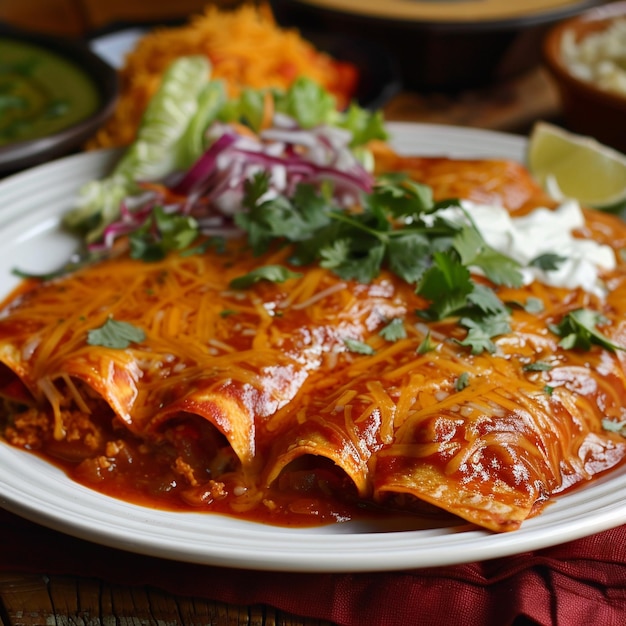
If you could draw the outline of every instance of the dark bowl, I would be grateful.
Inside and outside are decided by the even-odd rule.
[[[118,79],[116,70],[95,54],[82,42],[58,38],[20,30],[0,24],[0,37],[41,48],[64,58],[85,74],[97,91],[98,103],[96,108],[92,113],[69,126],[51,134],[31,139],[21,140],[0,145],[0,175],[6,175],[70,153],[81,147],[96,131],[113,112],[118,93]]]
[[[554,80],[560,96],[563,119],[567,127],[578,133],[595,137],[599,141],[626,153],[626,95],[604,89],[591,82],[575,77],[562,56],[562,46],[563,38],[566,33],[573,33],[576,41],[605,29],[616,19],[626,20],[626,2],[616,2],[592,9],[557,25],[548,34],[545,40],[543,52],[546,66]]]
[[[272,0],[271,4],[278,22],[282,25],[359,37],[382,46],[396,59],[404,87],[415,90],[452,92],[489,85],[520,74],[539,65],[541,61],[541,45],[547,31],[553,24],[602,3],[601,0],[571,0],[565,3],[547,0],[529,3],[524,0],[514,0],[491,14],[480,8],[480,18],[474,9],[491,5],[487,0],[465,0],[461,2],[446,2],[391,0]],[[424,17],[438,12],[446,16],[441,18]]]
[[[301,29],[302,36],[309,41],[318,49],[329,54],[334,58],[353,64],[358,69],[359,79],[354,99],[364,108],[371,110],[376,110],[381,108],[395,95],[401,90],[402,86],[399,69],[394,60],[382,46],[364,39],[351,36],[339,36],[328,33],[313,32],[307,29]]]

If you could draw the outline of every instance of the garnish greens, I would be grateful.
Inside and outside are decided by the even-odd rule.
[[[170,251],[183,250],[189,247],[198,237],[199,231],[195,218],[178,214],[166,214],[162,207],[157,206],[139,229],[129,234],[130,254],[132,258],[148,261],[157,261],[163,259]]]
[[[280,196],[264,200],[269,187],[269,174],[261,172],[246,183],[244,202],[248,212],[235,215],[236,224],[247,232],[249,244],[256,255],[264,254],[274,243],[292,243],[294,248],[289,262],[297,266],[316,262],[343,278],[369,284],[385,267],[416,287],[417,293],[430,302],[429,309],[416,312],[431,321],[457,316],[469,332],[462,344],[471,348],[473,353],[495,350],[492,337],[509,331],[509,310],[491,288],[474,280],[469,268],[478,268],[496,285],[518,286],[522,283],[518,263],[488,246],[467,215],[466,224],[454,224],[440,216],[439,210],[459,205],[458,201],[434,202],[430,188],[400,175],[383,176],[376,184],[372,192],[364,195],[362,211],[347,212],[334,207],[331,199],[307,185],[300,185],[292,198]]]
[[[610,432],[614,432],[626,437],[626,420],[618,422],[608,419],[603,419],[602,422],[603,429]]]
[[[538,298],[533,297],[529,297],[526,301],[524,305],[524,309],[529,313],[541,313],[544,309],[544,304],[542,300]]]
[[[455,387],[456,391],[461,391],[469,386],[469,372],[463,372],[458,377],[455,382]]]
[[[535,267],[544,271],[556,271],[562,263],[568,260],[564,257],[555,253],[545,253],[533,259],[529,263],[529,267]]]
[[[344,338],[344,344],[349,351],[360,354],[369,355],[373,355],[375,352],[373,348],[368,344],[361,341],[350,338]]]
[[[80,189],[78,206],[64,217],[64,223],[68,228],[84,233],[87,241],[95,241],[101,236],[107,225],[116,220],[120,212],[120,204],[125,197],[137,190],[137,180],[155,180],[180,167],[189,166],[197,154],[191,155],[182,142],[188,127],[195,115],[205,115],[204,111],[198,111],[199,103],[210,106],[201,96],[203,90],[208,89],[208,78],[211,67],[207,58],[199,56],[179,57],[164,74],[159,89],[148,105],[137,133],[137,138],[129,147],[108,177],[88,183]]]
[[[379,335],[389,342],[394,342],[406,338],[407,335],[403,320],[400,318],[395,318],[379,331]]]
[[[540,361],[536,361],[538,362],[533,362],[525,364],[522,369],[525,371],[532,372],[549,371],[553,369],[553,365]]]
[[[122,321],[118,321],[112,318],[108,318],[106,322],[101,327],[88,331],[87,344],[95,346],[102,346],[117,349],[125,349],[132,343],[140,343],[145,340],[145,334],[143,330],[129,323]]]
[[[558,324],[550,326],[550,330],[561,338],[559,345],[565,349],[574,349],[589,350],[593,343],[611,351],[620,350],[624,350],[624,348],[614,343],[598,330],[596,326],[606,323],[606,318],[598,312],[583,308],[569,312]]]
[[[170,65],[163,76],[159,88],[148,104],[134,142],[130,145],[109,176],[88,183],[81,188],[77,207],[64,217],[64,224],[71,230],[83,234],[88,242],[98,241],[107,226],[119,218],[120,204],[124,198],[139,191],[138,181],[155,181],[174,173],[188,169],[206,150],[210,141],[205,132],[210,124],[216,121],[243,123],[257,132],[265,115],[266,93],[271,93],[275,111],[289,115],[304,130],[323,123],[351,131],[351,146],[364,160],[366,156],[363,146],[369,140],[387,138],[381,111],[370,112],[353,103],[346,112],[337,110],[334,97],[312,80],[304,77],[298,79],[286,90],[245,88],[239,98],[228,99],[224,82],[210,79],[211,65],[206,57],[196,55],[180,57]]]
[[[398,173],[380,177],[371,191],[354,200],[360,209],[348,212],[333,201],[333,184],[327,180],[317,188],[301,183],[290,197],[270,193],[270,171],[262,171],[245,182],[243,211],[234,214],[234,223],[246,232],[251,250],[258,256],[277,245],[291,245],[290,266],[304,266],[315,262],[344,279],[370,283],[384,267],[412,285],[428,306],[414,313],[428,321],[455,318],[468,333],[458,343],[476,354],[497,349],[492,338],[509,332],[510,303],[503,303],[486,281],[476,281],[475,274],[480,273],[495,286],[517,287],[523,283],[519,263],[490,247],[458,200],[435,202],[431,189]],[[289,116],[302,131],[326,124],[351,131],[351,148],[357,152],[370,140],[386,138],[382,114],[367,111],[354,104],[345,111],[338,111],[333,97],[313,81],[301,77],[286,91],[245,89],[239,98],[227,99],[224,83],[209,80],[210,65],[204,57],[190,56],[175,61],[165,74],[159,90],[148,106],[136,138],[108,178],[88,184],[81,190],[79,206],[65,217],[65,225],[84,234],[88,243],[96,241],[119,216],[121,199],[140,191],[139,181],[158,180],[189,168],[207,148],[211,140],[204,131],[215,121],[244,123],[257,132],[266,118],[268,97],[275,112]],[[143,224],[128,235],[132,257],[148,261],[159,260],[172,250],[190,254],[221,246],[213,237],[193,247],[201,232],[198,223],[191,216],[156,207]],[[602,317],[587,310],[574,311],[551,329],[560,336],[563,348],[588,348],[593,342],[612,350],[618,348],[596,329]],[[281,282],[301,275],[286,267],[269,264],[231,281],[232,288],[245,289],[261,281]],[[545,271],[556,271],[565,259],[553,252],[536,257],[530,264]],[[402,320],[393,320],[379,332],[384,339],[392,342],[407,336]],[[541,303],[530,299],[522,306],[529,312],[539,312]],[[427,336],[418,351],[422,353],[434,348]],[[451,220],[443,209],[453,209],[464,218]],[[348,348],[358,351],[367,349],[353,343]],[[348,173],[337,171],[338,178]]]
[[[437,346],[433,341],[431,335],[430,331],[428,331],[421,342],[416,351],[416,353],[421,355],[435,350]]]
[[[460,325],[468,329],[465,339],[459,342],[462,346],[470,347],[472,354],[478,354],[484,351],[491,353],[495,352],[496,347],[491,338],[510,332],[510,328],[508,316],[503,313],[499,314],[490,314],[484,315],[474,313],[474,317],[464,317],[459,320]]]
[[[300,273],[294,272],[283,266],[277,265],[265,265],[256,268],[244,275],[233,279],[230,283],[231,287],[237,289],[245,289],[261,281],[266,281],[278,283],[283,282],[289,279],[302,277]]]

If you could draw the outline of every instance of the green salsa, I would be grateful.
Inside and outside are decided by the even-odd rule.
[[[100,99],[98,89],[89,76],[67,58],[39,46],[9,38],[0,37],[0,145],[43,137],[60,131],[88,117],[97,110]]]

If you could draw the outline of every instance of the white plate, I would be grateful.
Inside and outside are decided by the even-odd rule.
[[[555,545],[614,527],[626,522],[626,468],[619,469],[586,487],[556,499],[541,515],[524,523],[519,531],[496,535],[465,524],[447,528],[393,530],[393,520],[386,528],[350,523],[314,529],[283,529],[210,514],[174,513],[144,508],[103,496],[69,480],[62,472],[31,455],[0,442],[0,506],[32,520],[80,538],[139,553],[189,562],[256,569],[318,572],[390,570],[454,564],[494,558]],[[12,267],[46,272],[65,260],[72,248],[72,240],[59,232],[59,218],[72,204],[73,195],[82,182],[107,172],[115,153],[97,152],[66,158],[8,178],[0,183],[0,293],[5,294],[18,280],[10,275]],[[399,151],[436,155],[524,158],[525,142],[521,137],[470,129],[407,124],[390,124]]]
[[[126,54],[133,49],[141,37],[146,33],[146,29],[137,27],[118,31],[95,38],[90,43],[91,50],[97,54],[116,69],[121,69],[124,64]]]

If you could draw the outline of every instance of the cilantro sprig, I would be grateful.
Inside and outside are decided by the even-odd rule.
[[[364,195],[362,210],[350,212],[339,209],[333,205],[332,198],[308,185],[300,185],[291,198],[285,196],[263,199],[269,188],[269,175],[262,171],[248,181],[245,188],[244,205],[249,211],[235,216],[236,224],[247,232],[249,242],[255,254],[260,255],[278,241],[295,244],[291,261],[297,265],[304,265],[316,261],[342,278],[371,282],[385,266],[408,283],[420,283],[429,269],[435,273],[435,283],[442,272],[448,274],[445,292],[455,291],[465,297],[472,291],[469,267],[479,268],[495,284],[519,285],[521,277],[517,263],[489,247],[473,224],[457,225],[439,216],[438,211],[461,204],[455,199],[439,202],[433,201],[432,190],[401,175],[388,175],[380,178],[371,193]]]
[[[372,193],[365,195],[363,209],[358,212],[346,212],[334,206],[331,196],[308,185],[300,185],[291,198],[281,196],[267,200],[262,200],[269,188],[268,173],[261,172],[247,182],[245,190],[244,205],[249,211],[235,216],[236,224],[247,232],[249,242],[255,254],[260,255],[272,244],[280,241],[294,245],[291,262],[298,266],[316,262],[345,279],[352,279],[367,283],[372,281],[386,265],[400,277],[412,283],[417,281],[428,267],[428,256],[432,253],[434,236],[451,236],[451,226],[429,226],[419,219],[421,215],[435,211],[437,206],[428,187],[403,179],[399,182],[392,177],[382,178]]]
[[[192,244],[199,235],[199,228],[195,219],[191,217],[177,214],[168,214],[161,206],[156,206],[140,228],[134,231],[129,235],[130,253],[132,258],[148,261],[157,261],[163,259],[169,251],[183,250]]]
[[[417,292],[430,303],[428,309],[417,313],[431,321],[456,316],[469,333],[461,345],[470,347],[472,352],[495,351],[492,337],[509,331],[508,318],[511,312],[499,299],[493,289],[475,281],[471,270],[479,270],[495,285],[519,286],[522,282],[518,263],[488,246],[468,214],[460,223],[453,222],[441,211],[454,207],[463,211],[457,199],[435,202],[431,189],[398,173],[380,177],[371,193],[363,195],[360,211],[345,211],[334,206],[331,195],[307,185],[299,185],[292,197],[280,196],[267,199],[269,175],[262,171],[248,181],[245,188],[244,205],[248,211],[235,216],[235,223],[247,232],[249,244],[255,254],[260,255],[276,244],[291,244],[293,251],[289,260],[295,267],[317,262],[343,279],[369,283],[385,268],[415,287]]]
[[[625,350],[625,348],[614,343],[599,330],[596,326],[606,324],[608,320],[599,312],[584,308],[580,308],[570,312],[557,324],[550,325],[550,330],[561,338],[559,345],[565,349],[574,349],[589,350],[593,344],[598,345],[610,351]]]

